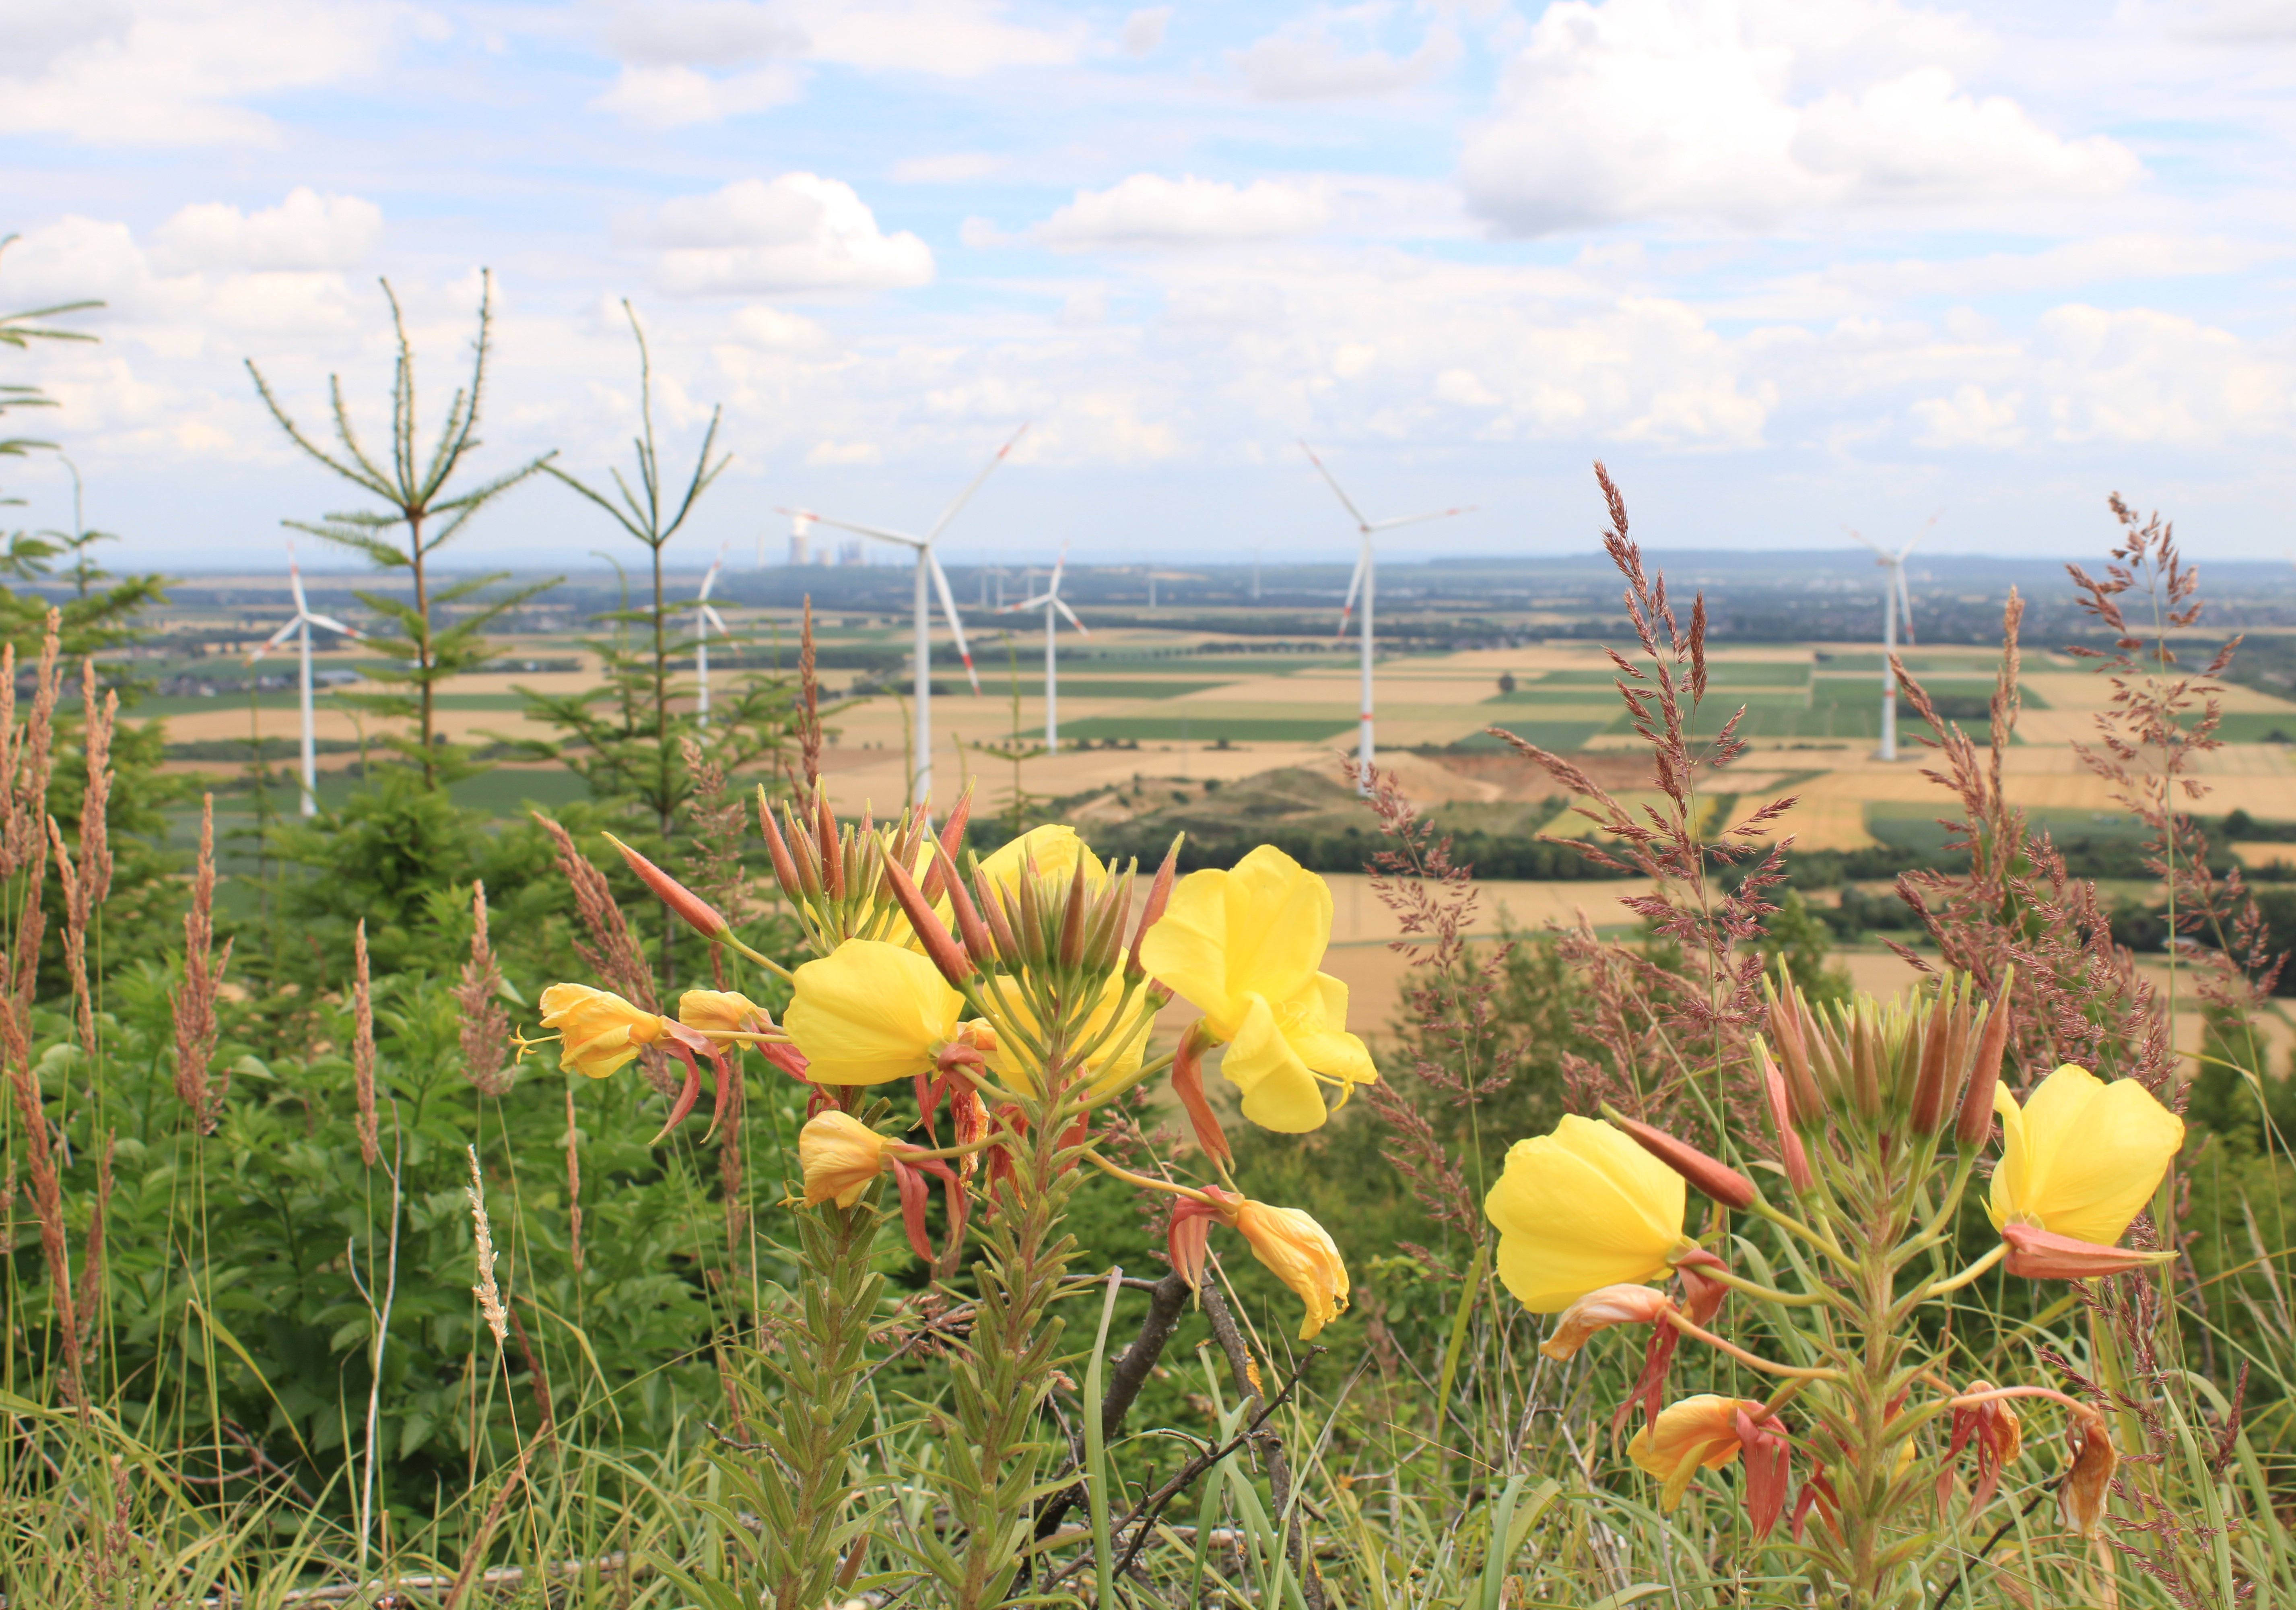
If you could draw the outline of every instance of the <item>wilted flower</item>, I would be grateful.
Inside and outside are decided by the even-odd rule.
[[[2072,1465],[2064,1475],[2058,1491],[2060,1514],[2064,1522],[2085,1537],[2094,1538],[2097,1533],[2119,1460],[2103,1414],[2085,1405],[2078,1409],[2070,1434],[2075,1447]]]
[[[1978,1475],[1971,1498],[1971,1512],[1982,1507],[1994,1494],[2005,1467],[2018,1458],[2022,1442],[2020,1418],[2008,1401],[1997,1399],[1953,1409],[1948,1460],[1956,1458],[1966,1445],[1974,1447]],[[1938,1478],[1938,1500],[1945,1502],[1951,1473],[1944,1470]],[[1967,1394],[1979,1397],[1994,1390],[1988,1382],[1972,1381]]]
[[[2036,1088],[2021,1109],[2005,1086],[1996,1085],[1993,1105],[2004,1126],[2002,1158],[1993,1178],[1987,1210],[1997,1228],[2017,1222],[2101,1247],[2111,1247],[2148,1201],[2183,1141],[2184,1124],[2140,1084],[2127,1079],[2108,1083],[2070,1064],[2061,1066]]]
[[[889,1140],[847,1113],[832,1109],[815,1115],[800,1129],[797,1149],[804,1188],[803,1202],[808,1207],[832,1201],[840,1208],[851,1208],[866,1187],[883,1172]]]
[[[660,1014],[643,1010],[614,993],[578,983],[555,983],[544,990],[539,1002],[543,1027],[559,1031],[561,1037],[561,1068],[603,1080],[636,1059],[641,1047],[653,1045],[669,1027]]]
[[[1751,1421],[1762,1414],[1765,1406],[1755,1401],[1702,1394],[1676,1401],[1637,1432],[1628,1444],[1628,1454],[1641,1469],[1662,1481],[1661,1508],[1669,1512],[1677,1507],[1700,1469],[1718,1469],[1741,1455],[1742,1444],[1741,1418]]]
[[[1308,1214],[1295,1209],[1276,1207],[1246,1199],[1234,1207],[1233,1221],[1259,1261],[1303,1300],[1306,1309],[1299,1339],[1309,1341],[1347,1308],[1350,1284],[1337,1247],[1324,1229]]]
[[[1656,1324],[1673,1304],[1660,1289],[1645,1285],[1619,1284],[1602,1287],[1577,1300],[1562,1311],[1551,1335],[1540,1343],[1539,1351],[1552,1360],[1566,1361],[1573,1358],[1596,1332],[1621,1324]]]
[[[847,940],[828,956],[806,963],[794,973],[794,996],[783,1025],[808,1062],[808,1075],[815,1083],[838,1086],[873,1085],[935,1071],[939,1052],[955,1036],[964,1002],[929,958],[914,950],[880,941]]]
[[[678,1003],[677,1021],[688,1027],[708,1033],[737,1034],[767,1032],[772,1027],[770,1016],[765,1009],[737,991],[698,990],[685,991]]]
[[[1300,1133],[1320,1127],[1328,1114],[1318,1080],[1348,1088],[1377,1080],[1377,1072],[1361,1039],[1345,1029],[1349,994],[1343,982],[1319,971],[1332,929],[1332,899],[1325,882],[1274,847],[1262,845],[1230,870],[1196,872],[1177,883],[1166,911],[1140,944],[1140,958],[1146,971],[1199,1009],[1217,1039],[1228,1046],[1220,1071],[1242,1091],[1242,1113],[1265,1129]]]
[[[1485,1213],[1500,1233],[1496,1269],[1508,1288],[1533,1313],[1557,1312],[1602,1286],[1647,1282],[1663,1274],[1687,1242],[1682,1231],[1686,1195],[1684,1179],[1608,1122],[1567,1114],[1550,1135],[1519,1141],[1509,1150],[1501,1179],[1486,1196]]]

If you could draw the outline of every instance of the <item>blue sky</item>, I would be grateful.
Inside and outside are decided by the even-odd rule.
[[[2289,551],[2296,341],[2290,313],[2296,27],[2292,0],[2173,0],[1956,10],[1874,0],[1560,0],[1554,4],[1054,5],[1026,0],[732,0],[430,6],[391,0],[12,0],[0,59],[0,145],[10,177],[0,306],[97,295],[100,344],[4,356],[65,405],[38,424],[70,448],[125,562],[183,569],[275,563],[281,521],[345,505],[261,414],[242,362],[253,357],[315,427],[333,372],[376,428],[389,377],[384,275],[408,308],[433,420],[463,362],[480,265],[495,273],[501,317],[480,470],[550,448],[586,475],[627,458],[635,358],[618,300],[633,299],[652,341],[664,434],[685,456],[717,402],[736,460],[678,547],[682,559],[782,550],[791,503],[898,527],[922,524],[1024,421],[1030,432],[948,536],[950,557],[1203,560],[1344,553],[1349,531],[1295,443],[1310,439],[1374,515],[1467,502],[1477,513],[1392,539],[1411,554],[1583,551],[1598,517],[1587,460],[1608,459],[1653,546],[1840,546],[1844,524],[1888,538],[1939,514],[1939,551],[2094,554],[2108,541],[2107,491],[2172,511],[2195,554],[2268,558]],[[562,488],[521,487],[462,538],[468,561],[573,565],[613,531]],[[33,525],[69,517],[60,466],[8,466]]]

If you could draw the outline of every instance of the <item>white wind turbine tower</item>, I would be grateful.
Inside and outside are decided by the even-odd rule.
[[[1905,570],[1906,558],[1939,517],[1935,515],[1894,554],[1852,528],[1844,527],[1853,538],[1877,554],[1877,564],[1890,572],[1884,591],[1884,655],[1881,676],[1882,692],[1880,759],[1887,762],[1897,760],[1896,727],[1897,690],[1890,661],[1896,652],[1898,624],[1902,615],[1907,645],[1914,643],[1915,632]]]
[[[706,730],[709,717],[709,642],[712,628],[722,637],[731,637],[731,629],[708,600],[724,563],[728,540],[721,548],[703,579],[694,604],[696,619],[697,723]]]
[[[930,710],[931,595],[937,593],[972,690],[978,694],[979,684],[947,577],[932,549],[936,540],[1029,427],[1024,424],[946,509],[923,537],[834,519],[809,510],[781,510],[799,518],[910,547],[916,554],[914,602],[914,801],[931,809],[932,769]]]
[[[1359,554],[1341,613],[1338,635],[1344,636],[1350,613],[1360,593],[1361,691],[1358,758],[1358,793],[1370,793],[1370,770],[1374,759],[1374,616],[1375,558],[1372,538],[1378,532],[1423,522],[1471,513],[1476,505],[1464,505],[1375,522],[1368,521],[1310,447],[1303,441],[1300,444],[1356,522],[1361,539]]]
[[[308,603],[291,540],[288,545],[291,589],[296,610],[294,616],[247,659],[250,667],[292,637],[299,638],[300,724],[300,815],[308,819],[316,814],[316,780],[311,629],[316,626],[357,641],[364,639],[359,632],[332,617],[312,611]]]
[[[999,613],[1042,608],[1045,619],[1045,743],[1047,754],[1058,753],[1056,646],[1056,615],[1065,618],[1081,634],[1089,635],[1088,630],[1059,594],[1068,545],[1064,542],[1045,592],[1004,608]]]

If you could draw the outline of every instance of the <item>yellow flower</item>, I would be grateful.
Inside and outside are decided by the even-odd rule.
[[[1008,842],[981,860],[979,868],[982,880],[990,886],[1011,890],[1025,872],[1064,889],[1072,879],[1079,856],[1084,860],[1087,889],[1096,891],[1107,886],[1108,875],[1105,867],[1070,826],[1054,824],[1038,826]]]
[[[1232,871],[1197,871],[1179,882],[1161,918],[1145,937],[1139,954],[1146,971],[1200,1010],[1217,1039],[1228,1044],[1221,1072],[1242,1090],[1243,1115],[1266,1129],[1300,1133],[1321,1126],[1327,1114],[1318,1080],[1348,1087],[1376,1080],[1377,1072],[1361,1039],[1344,1030],[1349,994],[1343,982],[1318,970],[1332,933],[1332,898],[1325,882],[1271,845],[1249,853]]]
[[[1485,1212],[1500,1234],[1496,1269],[1506,1287],[1533,1313],[1559,1312],[1592,1291],[1609,1286],[1647,1283],[1665,1273],[1674,1254],[1682,1247],[1685,1190],[1683,1178],[1607,1121],[1567,1114],[1550,1135],[1519,1141],[1509,1150],[1501,1178],[1486,1196]]]
[[[797,1145],[804,1189],[803,1203],[809,1207],[833,1200],[839,1208],[851,1207],[869,1184],[882,1174],[889,1140],[846,1113],[832,1109],[816,1115],[802,1127]]]
[[[940,1049],[955,1036],[964,1000],[922,953],[880,941],[848,940],[828,956],[806,963],[794,973],[794,997],[783,1025],[808,1062],[808,1078],[823,1085],[874,1085],[933,1070]]]
[[[1628,1454],[1641,1469],[1664,1482],[1660,1507],[1669,1512],[1676,1507],[1700,1468],[1718,1469],[1740,1456],[1742,1442],[1736,1421],[1740,1410],[1759,1417],[1765,1406],[1759,1401],[1702,1394],[1676,1401],[1639,1431],[1628,1443]]]
[[[1275,1207],[1246,1199],[1235,1209],[1234,1223],[1259,1261],[1304,1301],[1306,1310],[1299,1339],[1309,1341],[1349,1306],[1349,1281],[1340,1253],[1331,1237],[1311,1216],[1298,1210]]]
[[[1126,992],[1122,977],[1111,977],[1104,985],[1098,1002],[1076,1034],[1075,1044],[1098,1046],[1085,1060],[1083,1071],[1091,1099],[1098,1102],[1129,1087],[1141,1068],[1148,1045],[1147,1019],[1152,1019],[1155,1006],[1144,989],[1134,989],[1124,1023],[1110,1030]],[[1036,1060],[1027,1055],[1021,1034],[1041,1040],[1042,1031],[1020,980],[999,974],[986,986],[1005,1030],[1001,1032],[986,1023],[966,1025],[976,1031],[972,1041],[983,1050],[989,1072],[1006,1087],[1027,1096],[1037,1093]]]
[[[546,987],[540,998],[543,1027],[561,1031],[561,1069],[578,1071],[593,1079],[605,1079],[636,1057],[641,1047],[655,1043],[668,1025],[660,1014],[644,1011],[613,993],[581,984],[560,983]]]
[[[683,1025],[701,1031],[723,1033],[759,1032],[770,1028],[770,1018],[764,1009],[737,991],[688,990],[680,997],[677,1018]]]
[[[2021,1110],[2005,1086],[1997,1084],[1993,1102],[2004,1129],[2003,1155],[1993,1178],[1987,1210],[1997,1228],[2016,1222],[2103,1246],[2113,1244],[2152,1194],[2183,1140],[2184,1125],[2135,1080],[2103,1082],[2083,1068],[2065,1064],[2038,1086]]]

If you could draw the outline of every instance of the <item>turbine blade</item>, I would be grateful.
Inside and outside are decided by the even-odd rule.
[[[1027,609],[1041,607],[1055,601],[1048,595],[1040,595],[1023,601],[1006,605],[994,612],[1009,613]]]
[[[1335,636],[1344,636],[1357,598],[1362,585],[1368,559],[1368,548],[1359,554],[1343,604],[1341,615]]]
[[[1856,540],[1881,556],[1884,562],[1890,561],[1892,556],[1878,544],[1865,536],[1854,528],[1844,525],[1842,529]]]
[[[988,464],[953,501],[930,530],[923,541],[928,544],[936,539],[1030,427],[1025,423],[997,451]]]
[[[1374,532],[1424,522],[1456,516],[1475,511],[1480,505],[1462,505],[1450,508],[1385,520],[1373,524],[1367,530]]]
[[[299,615],[308,615],[309,612],[304,587],[299,576],[299,567],[291,553],[290,568],[290,578],[291,590]]]
[[[1054,566],[1047,589],[1046,597],[1056,597],[1064,569],[1070,542],[1064,538]]]
[[[722,544],[716,558],[706,573],[697,596],[697,601],[707,601],[725,560],[726,546],[730,545],[730,538],[726,544]]]
[[[364,635],[354,628],[327,615],[306,611],[303,617],[316,627],[329,630],[355,640],[364,640]]]
[[[1054,598],[1052,604],[1080,634],[1090,635],[1089,630],[1065,602]]]
[[[938,596],[973,692],[978,696],[980,685],[947,577],[935,554],[928,546],[924,550]]]
[[[783,508],[776,511],[799,516],[815,523],[823,524],[857,534],[901,544],[913,548],[921,548],[926,546],[925,540],[897,531],[842,521],[808,511],[800,511]]]
[[[704,604],[701,612],[702,619],[723,636],[730,637],[731,629],[713,607]]]
[[[246,663],[251,665],[264,657],[273,649],[285,643],[303,623],[303,617],[299,616],[285,624],[263,645],[248,656]]]
[[[1334,492],[1361,530],[1368,532],[1373,527],[1314,451],[1305,441],[1299,443],[1312,463]]]

